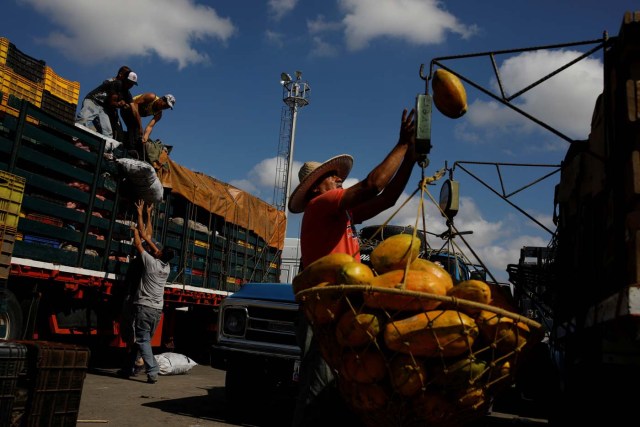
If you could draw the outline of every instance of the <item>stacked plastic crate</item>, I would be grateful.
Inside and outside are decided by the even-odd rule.
[[[0,171],[0,273],[0,280],[4,280],[8,279],[10,271],[12,253],[16,237],[19,218],[25,187],[25,178],[4,171]]]
[[[80,88],[79,82],[71,81],[58,76],[51,67],[45,65],[45,61],[36,59],[22,52],[5,38],[0,37],[0,93],[0,110],[16,116],[20,112],[7,100],[10,95],[28,101],[47,112],[64,121],[73,123],[79,96]]]

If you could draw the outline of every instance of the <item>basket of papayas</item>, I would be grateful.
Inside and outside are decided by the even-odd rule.
[[[302,270],[292,281],[294,292],[319,344],[323,357],[336,374],[338,386],[344,399],[360,417],[365,425],[372,427],[443,426],[458,426],[486,414],[496,395],[514,383],[516,373],[526,359],[529,348],[540,341],[543,335],[541,325],[512,311],[512,306],[487,283],[480,280],[466,280],[455,284],[450,274],[438,264],[419,258],[421,241],[416,237],[408,234],[398,234],[382,241],[370,254],[371,268],[346,254],[331,254],[319,259]]]

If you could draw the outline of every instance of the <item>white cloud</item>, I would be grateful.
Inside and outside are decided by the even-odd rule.
[[[293,10],[298,2],[298,0],[268,0],[268,7],[271,14],[275,20],[280,20],[283,16],[287,14]]]
[[[586,139],[590,130],[591,118],[596,99],[602,89],[602,63],[598,59],[586,58],[557,74],[513,100],[512,104],[573,139]],[[508,97],[514,94],[579,56],[581,52],[557,50],[555,51],[542,50],[538,51],[525,52],[504,61],[499,68],[502,83]],[[543,128],[516,112],[496,101],[486,101],[477,99],[468,107],[467,122],[472,128],[481,129],[488,135],[510,131],[529,133],[535,130],[546,132]],[[465,128],[465,132],[459,134],[467,137],[473,134],[473,129]],[[497,81],[492,81],[494,92],[498,94]]]
[[[475,27],[461,24],[457,18],[442,8],[442,2],[435,0],[338,0],[339,5],[346,15],[343,20],[347,45],[350,50],[357,50],[366,47],[372,39],[383,37],[399,38],[418,45],[436,44],[443,41],[447,33],[453,33],[465,38],[469,37],[477,31]]]
[[[332,57],[337,55],[338,51],[337,47],[334,46],[318,36],[314,36],[312,39],[313,46],[310,52],[310,56],[317,57]]]
[[[307,27],[310,34],[315,34],[323,32],[340,30],[342,28],[343,24],[339,22],[332,22],[326,21],[324,15],[318,15],[315,20],[307,20]]]
[[[78,0],[23,0],[58,26],[60,30],[49,34],[42,42],[55,48],[74,60],[94,63],[118,57],[150,55],[154,54],[168,62],[176,62],[180,69],[195,63],[206,62],[210,60],[207,54],[197,50],[194,46],[197,42],[212,38],[224,43],[237,31],[230,19],[220,17],[213,8],[187,0],[112,0],[105,2]]]

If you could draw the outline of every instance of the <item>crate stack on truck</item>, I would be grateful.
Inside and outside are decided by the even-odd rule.
[[[106,138],[45,109],[43,103],[45,90],[35,89],[24,97],[11,85],[0,109],[0,171],[23,181],[24,190],[18,213],[14,211],[15,239],[6,268],[9,272],[4,289],[3,338],[64,340],[118,346],[124,346],[119,337],[119,317],[125,289],[124,280],[131,257],[135,255],[131,228],[137,219],[135,203],[141,197],[121,159],[145,164],[142,160],[129,159],[120,142]],[[161,197],[154,205],[153,237],[166,247],[174,249],[177,255],[171,262],[171,274],[165,292],[165,308],[162,322],[151,344],[179,351],[182,346],[198,343],[208,352],[207,336],[213,337],[216,327],[216,311],[221,300],[247,282],[276,282],[279,277],[286,219],[284,213],[260,199],[230,185],[176,163],[165,153],[161,163],[156,162],[152,179],[160,181]],[[49,89],[46,66],[35,60],[33,67],[44,66],[43,81],[32,87]],[[2,72],[19,74],[3,64]],[[0,61],[9,64],[8,55],[0,56]],[[12,45],[1,39],[5,46],[8,53]]]
[[[73,123],[77,107],[80,91],[80,86],[79,82],[66,79],[58,75],[51,67],[47,66],[45,61],[36,59],[22,52],[6,38],[0,36],[0,110],[17,116],[19,108],[18,99],[26,100],[45,111],[66,122]]]

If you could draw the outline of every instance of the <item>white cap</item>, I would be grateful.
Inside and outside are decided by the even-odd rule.
[[[164,99],[167,103],[172,110],[176,101],[176,100],[174,96],[170,94],[166,94],[168,95],[163,96]]]
[[[134,83],[134,85],[135,85],[139,84],[137,82],[138,78],[136,73],[132,71],[128,74],[127,79],[130,81]]]

